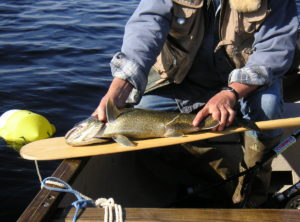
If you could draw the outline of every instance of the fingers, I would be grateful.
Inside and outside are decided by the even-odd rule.
[[[217,131],[223,131],[224,129],[232,124],[235,115],[235,111],[230,107],[226,105],[221,105],[218,107],[218,111],[215,112],[219,113],[216,115],[219,115],[219,119],[218,119],[220,123],[219,126],[212,130]]]
[[[230,108],[226,109],[228,110],[229,114],[227,122],[226,127],[230,126],[233,122],[236,114],[236,111],[234,109]]]
[[[107,121],[106,116],[106,104],[108,99],[105,97],[103,97],[100,102],[98,106],[94,112],[93,111],[92,116],[96,117],[99,121],[104,122],[106,122]]]
[[[198,112],[194,120],[193,121],[193,125],[195,126],[199,126],[199,125],[204,118],[209,115],[212,115],[212,118],[219,121],[220,124],[216,127],[211,130],[214,131],[222,131],[227,127],[231,125],[234,119],[236,113],[232,107],[233,107],[235,102],[235,98],[233,98],[229,97],[226,93],[218,93],[210,99],[206,105],[204,106],[202,110]]]
[[[218,113],[219,117],[219,126],[212,130],[217,131],[221,131],[225,129],[223,128],[225,128],[228,116],[228,114],[226,108],[223,106],[219,106],[221,107],[217,107],[217,111],[216,112]]]
[[[114,78],[110,86],[108,91],[104,97],[101,100],[98,106],[94,112],[91,115],[97,117],[99,121],[105,122],[107,121],[106,114],[106,105],[108,100],[111,99],[118,108],[120,108],[124,106],[129,95],[133,87],[130,83],[125,80],[118,78]]]

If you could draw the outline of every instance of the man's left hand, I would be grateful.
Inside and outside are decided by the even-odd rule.
[[[238,102],[236,97],[234,93],[227,90],[222,90],[211,98],[206,104],[203,109],[198,112],[193,122],[193,126],[198,126],[201,122],[206,116],[211,114],[213,118],[219,121],[221,123],[215,128],[211,130],[215,131],[221,131],[232,124],[236,113],[234,109],[235,104]],[[238,92],[240,98],[245,97],[251,92],[259,87],[255,85],[247,85],[239,83],[233,83],[229,86],[233,88]]]
[[[237,102],[236,99],[235,95],[231,92],[226,90],[222,90],[211,98],[206,104],[197,114],[193,122],[193,126],[198,126],[203,119],[208,115],[211,114],[213,118],[219,121],[221,123],[215,128],[211,130],[215,131],[220,131],[224,130],[224,128],[232,124],[233,121],[236,113],[234,109],[233,108],[236,102]]]

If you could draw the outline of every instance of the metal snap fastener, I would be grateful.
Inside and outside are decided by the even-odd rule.
[[[186,19],[185,21],[185,18],[179,17],[181,18],[177,18],[177,23],[181,25],[185,23]]]

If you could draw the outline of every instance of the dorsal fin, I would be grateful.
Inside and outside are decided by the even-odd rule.
[[[111,99],[110,98],[107,102],[106,107],[106,117],[108,122],[112,122],[113,121],[119,116],[121,112],[120,111],[115,105]]]

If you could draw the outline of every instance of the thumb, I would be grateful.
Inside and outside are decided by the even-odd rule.
[[[107,120],[106,115],[106,104],[104,100],[102,100],[97,108],[92,114],[92,116],[96,117],[99,121],[104,122],[108,121]]]

